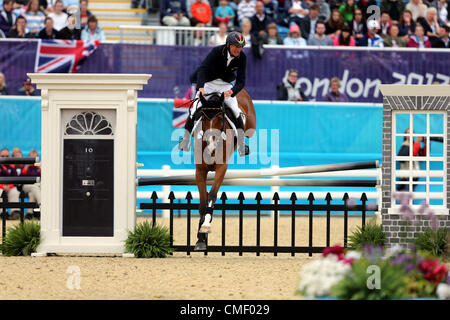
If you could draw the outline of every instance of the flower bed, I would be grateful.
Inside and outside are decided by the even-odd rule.
[[[420,254],[414,250],[407,250],[399,246],[395,246],[390,248],[376,247],[368,245],[358,251],[345,250],[341,245],[324,249],[321,257],[304,266],[301,272],[301,278],[297,292],[307,299],[340,299],[363,300],[398,299],[450,299],[450,274],[447,266],[437,259],[425,254]]]

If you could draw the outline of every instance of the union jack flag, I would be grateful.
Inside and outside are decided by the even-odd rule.
[[[81,63],[90,55],[91,55],[100,44],[98,40],[87,42],[89,41],[75,40],[40,40],[38,46],[35,62],[35,72],[40,73],[75,73],[79,68]]]
[[[192,103],[186,103],[190,101],[189,99],[176,99],[174,100],[173,111],[173,115],[172,126],[175,127],[184,127],[187,118],[189,114],[189,108],[191,104]]]

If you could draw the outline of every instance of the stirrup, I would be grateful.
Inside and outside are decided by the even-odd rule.
[[[178,145],[178,149],[182,151],[190,151],[190,141],[183,138],[181,138]]]
[[[244,144],[243,150],[242,151],[242,147],[238,148],[239,155],[242,157],[242,156],[246,156],[250,154],[250,150],[248,145]]]

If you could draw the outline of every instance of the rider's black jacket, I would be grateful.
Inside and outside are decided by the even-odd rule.
[[[246,55],[242,50],[238,57],[233,58],[228,66],[227,65],[228,50],[226,45],[222,45],[213,48],[211,51],[201,64],[190,77],[191,83],[197,83],[197,88],[203,88],[205,83],[211,81],[221,78],[223,81],[231,83],[235,79],[237,80],[232,88],[233,93],[232,98],[236,95],[245,87]],[[237,71],[237,77],[235,74]]]

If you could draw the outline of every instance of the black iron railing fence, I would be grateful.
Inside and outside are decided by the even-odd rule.
[[[8,200],[7,191],[1,191],[1,197],[2,201],[0,203],[1,216],[2,224],[2,240],[6,235],[6,222],[9,218],[8,209],[14,211],[19,211],[20,217],[20,223],[24,223],[25,215],[25,209],[35,209],[40,208],[38,204],[34,202],[26,202],[25,200],[27,197],[26,193],[22,190],[19,196],[19,202],[9,202]],[[34,213],[33,215],[35,218],[36,216]]]
[[[364,229],[366,222],[367,211],[378,211],[378,205],[372,205],[368,209],[366,193],[362,193],[360,198],[361,204],[354,204],[350,202],[349,195],[345,193],[341,204],[331,204],[332,198],[329,192],[324,199],[327,204],[320,204],[314,203],[316,200],[312,192],[307,196],[308,204],[299,204],[295,192],[290,196],[290,203],[280,203],[280,197],[276,191],[273,196],[270,203],[261,203],[263,199],[259,191],[255,197],[256,203],[245,203],[244,193],[240,193],[238,199],[239,203],[227,203],[227,195],[224,191],[214,207],[214,212],[221,212],[222,225],[221,236],[221,245],[208,245],[205,254],[209,252],[221,252],[223,256],[227,252],[238,252],[241,256],[244,252],[256,253],[257,257],[262,253],[272,253],[276,256],[280,253],[289,253],[293,256],[297,253],[308,253],[310,257],[314,253],[321,253],[325,247],[313,245],[313,229],[315,212],[326,212],[326,247],[330,246],[331,222],[331,213],[342,212],[344,221],[343,235],[344,241],[344,247],[347,247],[349,212],[361,212],[361,224]],[[140,209],[151,211],[153,225],[156,224],[158,210],[169,210],[169,230],[172,241],[171,245],[177,252],[186,252],[189,256],[194,247],[191,237],[191,219],[192,211],[198,210],[198,203],[192,203],[193,198],[191,192],[187,192],[184,203],[175,203],[176,198],[173,192],[169,193],[168,203],[158,202],[157,192],[152,192],[151,202],[144,202],[140,203]],[[186,210],[187,228],[186,245],[173,245],[174,219],[174,210]],[[278,246],[278,222],[280,210],[290,212],[291,218],[291,246]],[[239,244],[236,246],[226,245],[226,225],[227,211],[238,211],[239,223]],[[256,212],[256,242],[254,246],[243,245],[243,223],[244,213],[250,211]],[[309,233],[308,246],[297,246],[295,242],[296,222],[296,216],[301,213],[308,213]],[[273,246],[261,246],[261,211],[268,212],[273,212]]]

